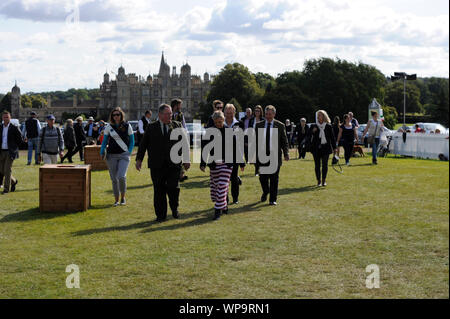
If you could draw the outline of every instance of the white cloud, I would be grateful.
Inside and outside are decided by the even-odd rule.
[[[139,0],[125,2],[121,0],[80,0],[80,23],[66,23],[65,18],[72,12],[74,0],[9,0],[0,4],[0,46],[8,46],[8,51],[0,51],[0,65],[2,72],[0,91],[9,90],[15,77],[20,81],[23,91],[62,89],[70,87],[98,87],[105,70],[115,71],[122,62],[128,72],[144,75],[158,72],[160,53],[163,49],[169,64],[179,66],[188,59],[194,71],[201,74],[206,70],[211,73],[217,72],[228,62],[244,63],[253,71],[267,72],[275,75],[287,70],[302,69],[305,59],[324,57],[337,57],[355,62],[361,61],[375,66],[388,75],[395,71],[417,72],[420,76],[449,76],[449,22],[448,5],[442,7],[447,10],[433,10],[433,15],[423,13],[413,8],[420,8],[418,0],[411,0],[408,9],[404,12],[386,0],[371,1],[339,0],[215,0],[211,1]],[[434,6],[443,4],[437,1]]]

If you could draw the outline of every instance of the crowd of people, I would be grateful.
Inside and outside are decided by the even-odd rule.
[[[139,121],[136,142],[131,124],[126,121],[125,114],[120,107],[113,108],[107,123],[100,121],[97,125],[91,117],[83,128],[83,118],[67,119],[63,133],[55,124],[55,118],[52,114],[47,117],[47,125],[41,128],[34,112],[26,122],[24,133],[10,123],[11,116],[7,111],[3,112],[0,134],[2,141],[0,157],[0,176],[3,181],[3,194],[14,191],[18,182],[11,174],[13,162],[18,156],[18,147],[23,139],[28,143],[28,153],[27,164],[31,165],[33,149],[35,152],[35,163],[56,164],[59,156],[62,164],[67,158],[69,164],[73,162],[72,157],[78,152],[82,161],[84,145],[100,144],[100,155],[107,161],[114,197],[114,206],[126,205],[127,174],[134,146],[138,145],[135,168],[141,172],[143,160],[146,154],[154,191],[154,209],[158,221],[166,220],[169,205],[173,218],[179,218],[180,181],[187,179],[185,173],[191,167],[190,159],[175,163],[171,157],[171,149],[179,141],[170,139],[172,131],[182,127],[187,134],[181,99],[174,99],[170,105],[162,104],[159,108],[156,122],[151,120],[152,112],[147,110]],[[238,172],[243,172],[248,163],[254,165],[254,174],[259,177],[261,189],[261,202],[269,201],[269,205],[277,205],[279,174],[283,161],[290,161],[289,150],[296,142],[298,149],[298,159],[304,159],[307,152],[311,152],[314,159],[316,180],[319,187],[327,186],[327,174],[330,155],[337,153],[341,145],[344,149],[345,161],[348,166],[354,143],[358,138],[356,129],[360,125],[351,112],[344,115],[342,124],[338,119],[332,124],[326,110],[317,110],[314,123],[308,125],[306,118],[302,117],[297,125],[293,125],[288,119],[285,124],[276,119],[276,108],[270,104],[263,109],[260,105],[246,109],[244,117],[239,121],[236,117],[236,107],[232,104],[226,104],[217,99],[213,103],[213,111],[204,128],[214,128],[218,130],[222,139],[222,156],[209,161],[215,154],[214,148],[205,149],[216,137],[209,140],[202,139],[201,149],[207,156],[201,156],[200,170],[204,172],[209,168],[210,186],[210,197],[214,205],[214,219],[219,219],[222,214],[227,214],[229,203],[239,204],[239,187],[243,184]],[[234,135],[231,161],[226,160],[229,149],[225,148],[225,129],[248,131],[251,127],[255,131],[257,141],[261,140],[267,156],[274,152],[277,160],[275,170],[269,172],[264,169],[273,163],[261,160],[258,151],[254,154],[249,152],[249,136],[245,135],[243,150]],[[374,111],[364,133],[369,132],[369,137],[373,150],[377,149],[382,122]],[[373,151],[373,163],[376,164],[376,151]],[[228,196],[231,187],[231,198]]]

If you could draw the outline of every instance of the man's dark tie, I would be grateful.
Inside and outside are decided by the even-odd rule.
[[[267,123],[266,134],[266,155],[269,155],[270,153],[270,129],[271,123]]]
[[[163,124],[164,132],[164,137],[167,137],[168,133],[167,129],[167,125],[165,124]]]

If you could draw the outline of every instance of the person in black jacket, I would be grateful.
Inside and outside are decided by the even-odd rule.
[[[306,154],[306,147],[305,143],[306,143],[305,139],[309,132],[309,128],[307,124],[306,125],[306,120],[305,118],[301,118],[300,123],[296,126],[294,134],[295,139],[296,138],[298,145],[298,153],[299,159],[304,159]]]
[[[202,156],[201,161],[200,168],[204,173],[207,165],[210,169],[210,193],[211,199],[214,203],[214,220],[219,219],[222,213],[227,214],[228,210],[227,198],[230,179],[235,163],[235,158],[234,153],[232,162],[226,162],[226,151],[225,130],[226,130],[224,113],[219,110],[214,112],[211,118],[214,122],[214,126],[209,129],[217,129],[221,139],[222,149],[221,158],[212,158],[214,147],[211,151],[206,159]],[[207,144],[216,142],[213,137],[211,141],[202,140],[202,153]],[[242,172],[244,169],[245,163],[240,163]],[[233,154],[235,149],[233,144]],[[207,134],[210,132],[207,129]],[[230,126],[228,129],[232,129]]]
[[[62,164],[66,158],[68,159],[69,163],[73,163],[72,158],[73,155],[75,154],[74,149],[75,149],[77,145],[75,136],[75,132],[73,126],[73,120],[69,118],[66,122],[66,124],[63,135],[64,140],[64,144],[67,148],[68,150],[66,154],[62,157],[61,162]]]
[[[73,154],[75,154],[79,151],[81,161],[84,161],[83,150],[84,144],[86,140],[86,136],[83,127],[83,118],[81,117],[77,117],[76,120],[77,123],[75,123],[73,128],[74,128],[76,142],[76,146],[73,152]]]
[[[318,186],[326,186],[326,180],[328,169],[328,162],[330,154],[334,153],[336,149],[336,141],[330,121],[329,117],[326,111],[322,110],[316,111],[316,123],[311,125],[308,137],[311,139],[311,152],[314,158],[315,166],[315,170]]]
[[[157,221],[161,222],[167,219],[167,200],[166,195],[169,199],[169,204],[172,211],[172,215],[175,219],[179,218],[179,214],[178,210],[180,189],[179,182],[181,163],[174,163],[170,155],[171,148],[179,141],[169,139],[172,130],[182,127],[181,123],[172,120],[172,110],[170,106],[166,104],[162,104],[159,108],[158,121],[149,124],[140,143],[136,159],[136,168],[139,172],[142,166],[142,162],[146,152],[148,152],[148,167],[150,168],[154,191],[154,205]],[[190,162],[184,162],[183,165],[187,171],[190,166]],[[185,136],[186,143],[189,144],[189,139]],[[183,129],[179,131],[185,132]]]
[[[216,111],[221,111],[223,112],[224,105],[222,101],[218,100],[214,100],[213,103],[213,109],[214,109],[213,113]],[[206,122],[205,128],[212,127],[214,127],[214,121],[211,114],[211,116],[208,119],[207,124]]]
[[[4,185],[2,194],[7,194],[9,191],[14,192],[18,181],[13,177],[12,172],[12,166],[15,159],[19,157],[19,146],[23,141],[21,133],[19,129],[14,125],[10,122],[11,116],[8,111],[3,111],[2,116],[3,124],[0,124],[0,174],[2,174],[4,178]]]

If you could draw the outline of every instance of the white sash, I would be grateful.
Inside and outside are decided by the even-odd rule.
[[[108,124],[109,126],[110,135],[122,149],[124,152],[128,152],[128,147],[115,130]]]

